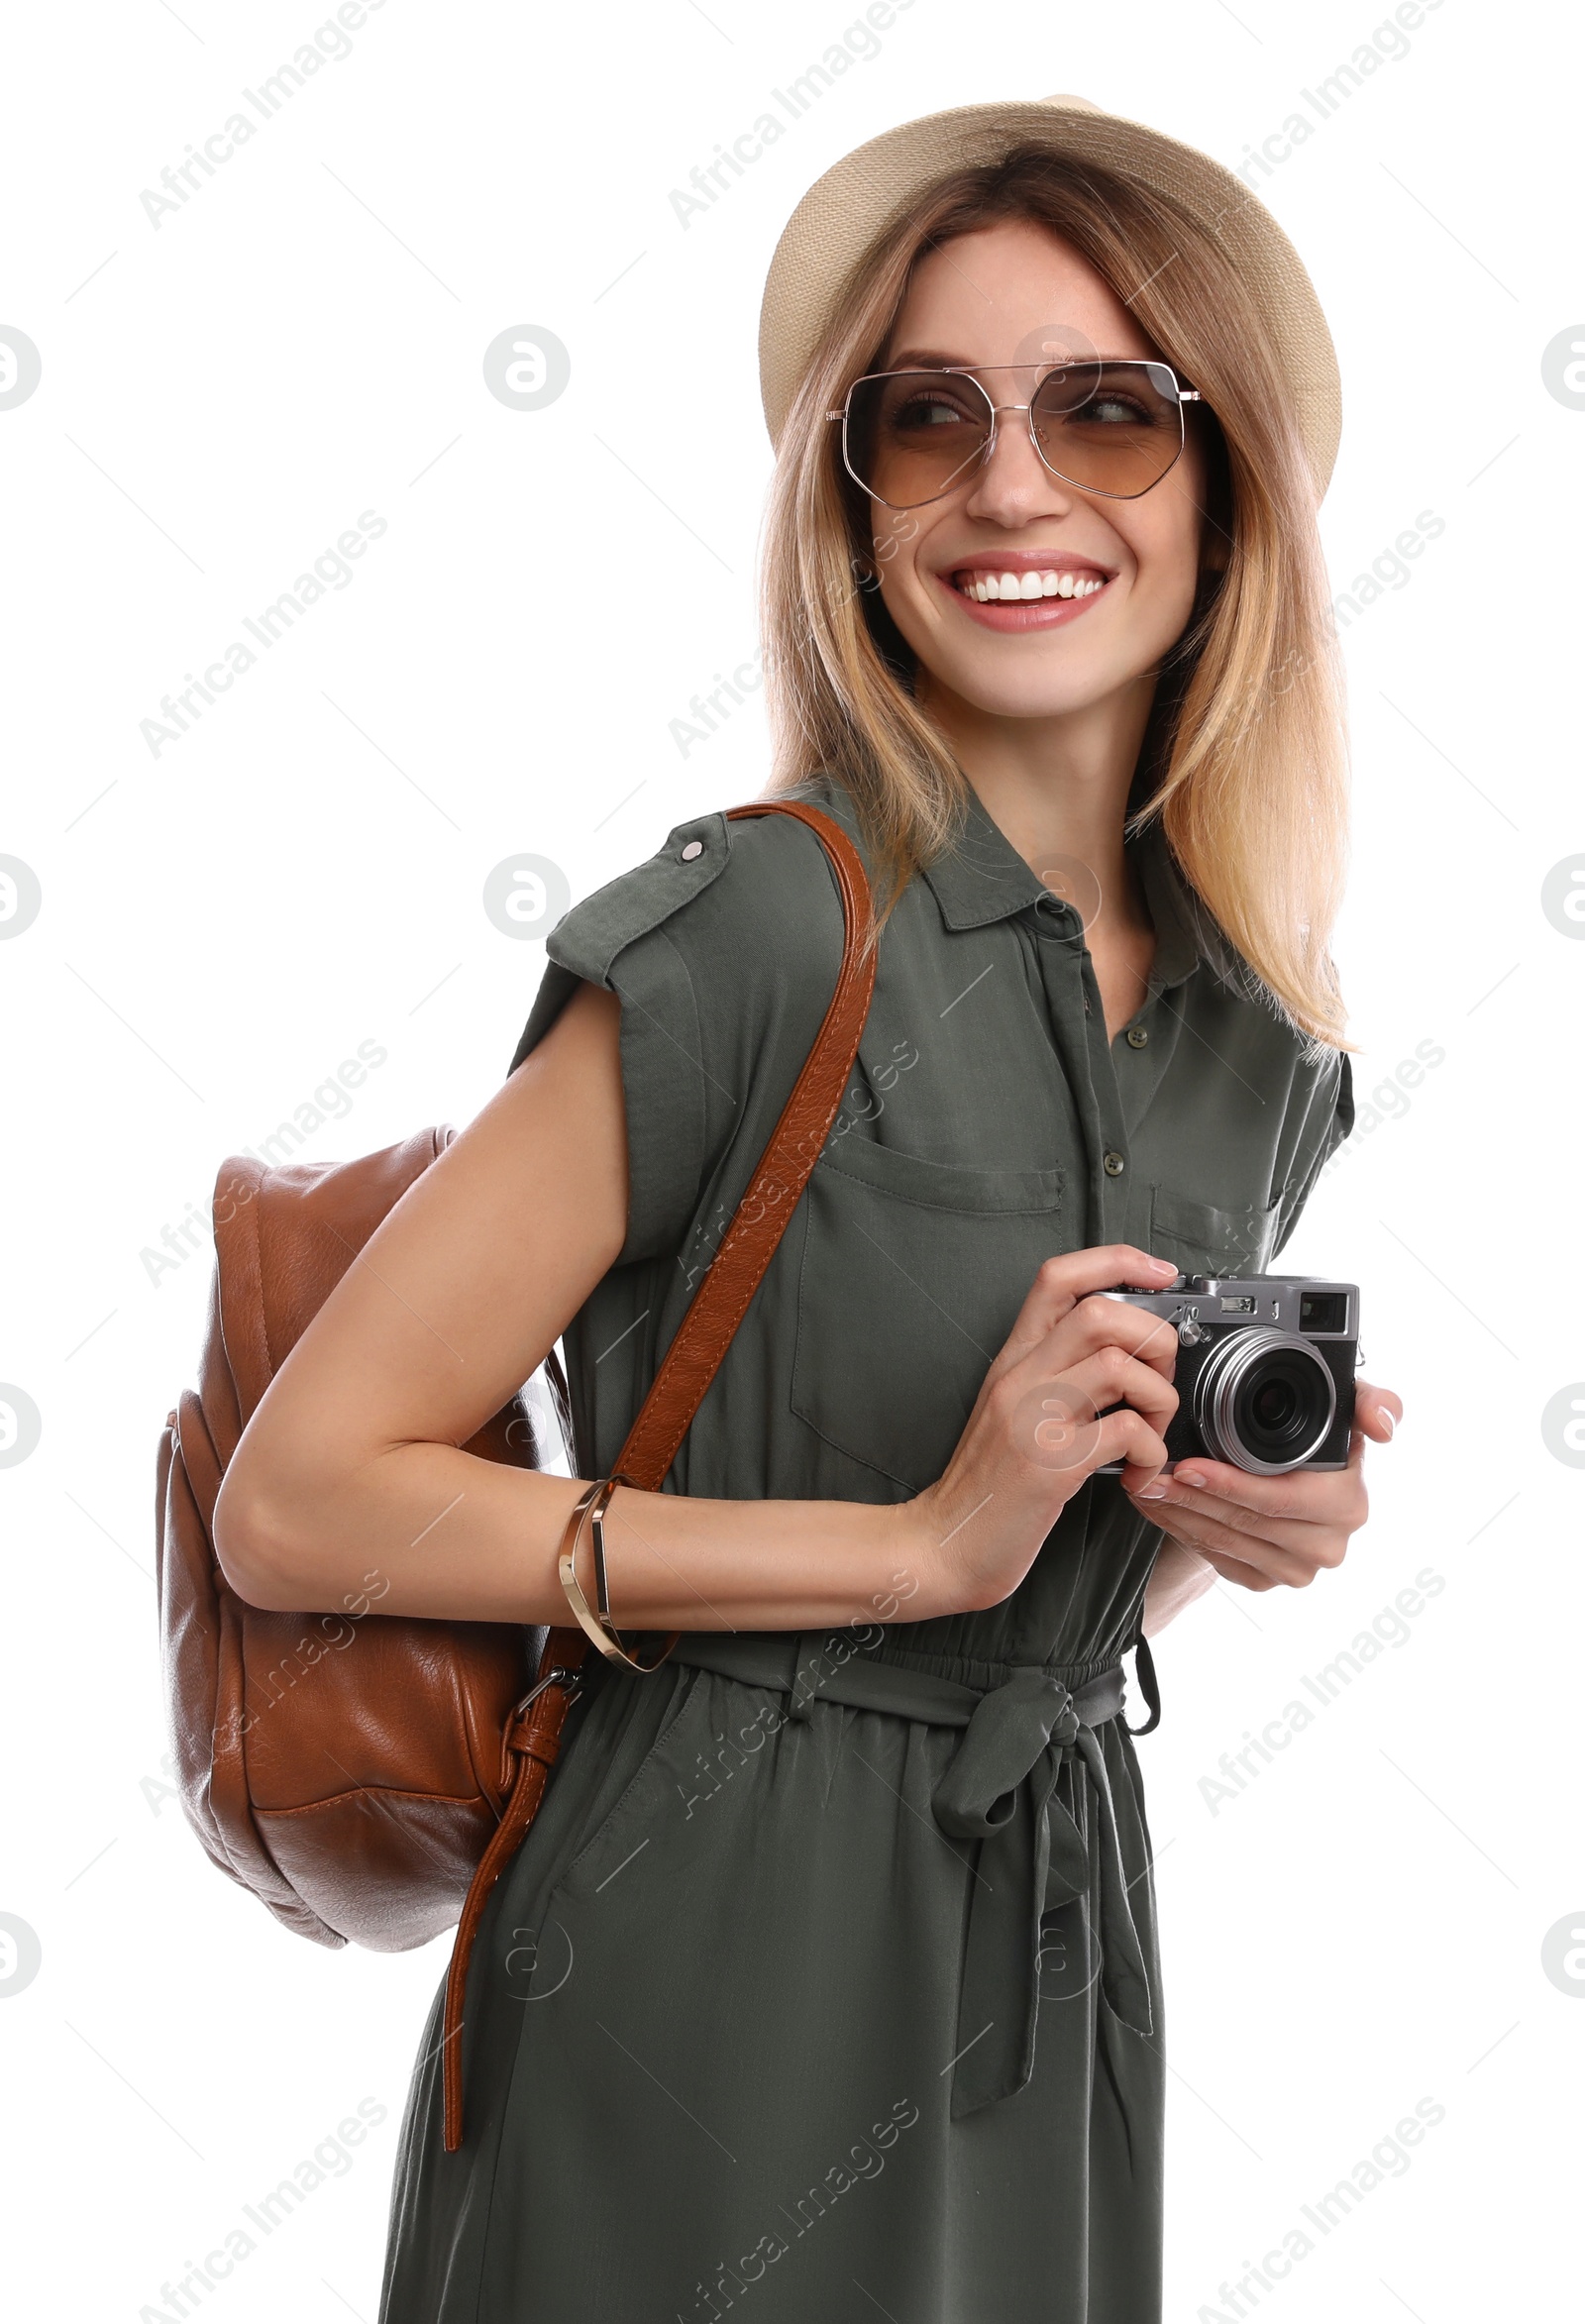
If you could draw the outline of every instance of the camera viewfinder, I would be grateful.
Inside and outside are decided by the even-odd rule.
[[[1302,1293],[1300,1305],[1300,1326],[1303,1331],[1319,1333],[1343,1333],[1347,1327],[1347,1294],[1342,1292]]]

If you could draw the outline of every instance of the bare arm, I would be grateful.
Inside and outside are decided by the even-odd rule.
[[[216,1546],[229,1581],[252,1604],[313,1611],[375,1601],[381,1613],[535,1623],[569,1619],[555,1559],[581,1483],[495,1464],[459,1449],[534,1370],[622,1249],[627,1210],[626,1137],[615,998],[585,984],[525,1063],[406,1194],[330,1296],[274,1378],[228,1469],[216,1514]],[[1158,1327],[1136,1309],[1087,1295],[1122,1280],[1155,1285],[1172,1269],[1122,1245],[1056,1258],[1042,1269],[942,1480],[903,1505],[779,1501],[731,1502],[618,1489],[607,1519],[614,1616],[632,1629],[788,1629],[928,1616],[998,1603],[1015,1588],[1066,1501],[1101,1463],[1126,1455],[1129,1482],[1143,1484],[1165,1458],[1161,1434],[1176,1401]],[[1125,1398],[1067,1468],[1032,1458],[1030,1399],[1058,1379],[1101,1408]]]
[[[531,1056],[401,1200],[316,1316],[269,1388],[229,1467],[216,1513],[216,1547],[232,1584],[253,1604],[338,1609],[350,1595],[373,1598],[381,1613],[530,1622],[569,1620],[555,1555],[581,1483],[494,1464],[458,1449],[535,1369],[622,1248],[627,1205],[626,1143],[615,997],[583,985]],[[755,1505],[751,1559],[744,1556],[744,1511],[731,1504],[619,1492],[606,1521],[617,1611],[633,1623],[709,1628],[850,1620],[898,1568],[896,1509],[822,1504],[819,1541],[795,1504]]]
[[[1190,1546],[1168,1539],[1163,1541],[1147,1583],[1141,1628],[1146,1638],[1159,1635],[1163,1629],[1215,1583],[1215,1569]]]

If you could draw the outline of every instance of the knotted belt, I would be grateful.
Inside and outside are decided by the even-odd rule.
[[[687,1634],[671,1658],[747,1684],[790,1695],[790,1717],[806,1720],[816,1699],[965,1732],[931,1798],[936,1824],[951,1838],[979,1842],[962,1977],[952,2098],[955,2118],[1007,2096],[1025,2085],[1032,2072],[1039,1992],[1041,1914],[1086,1895],[1092,1887],[1091,1850],[1057,1788],[1062,1764],[1076,1758],[1088,1772],[1098,1808],[1098,1897],[1102,1991],[1117,2018],[1143,2036],[1152,2032],[1150,1993],[1140,1938],[1132,1916],[1109,1775],[1097,1728],[1122,1711],[1125,1688],[1120,1664],[1074,1688],[1040,1666],[1016,1666],[987,1692],[854,1647],[852,1633],[773,1634]],[[1141,1682],[1155,1712],[1153,1677],[1141,1651]]]

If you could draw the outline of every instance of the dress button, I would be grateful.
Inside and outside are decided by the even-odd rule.
[[[1104,1158],[1104,1167],[1106,1174],[1113,1178],[1122,1174],[1125,1168],[1125,1158],[1117,1151],[1109,1151]]]
[[[1136,1049],[1141,1049],[1147,1045],[1149,1037],[1148,1030],[1141,1026],[1136,1025],[1128,1028],[1125,1036],[1128,1045]]]
[[[702,843],[696,840],[692,840],[686,844],[681,853],[681,861],[691,862],[702,854]]]

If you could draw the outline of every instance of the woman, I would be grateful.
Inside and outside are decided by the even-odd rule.
[[[1353,1113],[1326,935],[1338,886],[1340,748],[1314,512],[1337,433],[1331,351],[1300,264],[1265,212],[1204,157],[1069,99],[937,115],[863,148],[805,197],[773,265],[761,342],[779,454],[765,583],[780,791],[819,803],[858,841],[885,901],[874,997],[847,1104],[662,1495],[615,1489],[605,1523],[614,1621],[685,1637],[652,1677],[603,1663],[576,1709],[545,1807],[486,1908],[468,1987],[464,2149],[442,2152],[438,1999],[411,2092],[394,2191],[383,2324],[633,2318],[1156,2319],[1160,2312],[1162,2028],[1149,1841],[1117,1673],[1123,1654],[1219,1575],[1248,1589],[1306,1585],[1363,1523],[1362,1438],[1390,1435],[1398,1398],[1361,1385],[1348,1469],[1261,1478],[1200,1458],[1165,1472],[1176,1339],[1107,1289],[1268,1267]],[[556,1556],[570,1509],[614,1456],[813,1038],[836,977],[842,921],[822,849],[793,819],[705,816],[563,919],[506,1086],[399,1205],[280,1371],[228,1474],[216,1531],[229,1575],[257,1604],[327,1605],[377,1566],[386,1610],[566,1624]],[[511,1471],[456,1450],[566,1332],[581,1480]]]

